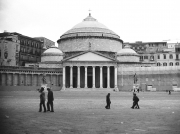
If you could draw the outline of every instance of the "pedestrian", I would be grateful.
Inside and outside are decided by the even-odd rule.
[[[110,93],[108,93],[106,97],[106,101],[107,105],[105,107],[106,109],[110,109],[111,100],[110,99]]]
[[[48,97],[47,106],[47,111],[49,111],[54,112],[53,105],[54,98],[53,93],[50,88],[47,88],[48,92],[47,99]]]
[[[171,90],[169,90],[169,95],[171,95]]]
[[[43,111],[42,110],[42,105],[44,109],[44,112],[46,112],[45,99],[45,95],[44,88],[42,86],[39,92],[40,92],[40,99],[39,112]]]
[[[133,97],[133,104],[131,108],[134,109],[135,108],[140,109],[139,105],[138,104],[139,99],[134,92]]]

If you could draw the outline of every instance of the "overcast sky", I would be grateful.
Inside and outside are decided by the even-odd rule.
[[[64,33],[70,29],[75,25],[83,21],[83,19],[87,17],[90,9],[93,17],[113,31],[119,35],[121,39],[125,42],[129,42],[142,41],[144,42],[161,41],[170,39],[176,41],[180,38],[180,0],[0,0],[0,32],[4,32],[5,29],[9,32],[17,32],[27,36],[34,37],[45,37],[56,42],[60,37]]]

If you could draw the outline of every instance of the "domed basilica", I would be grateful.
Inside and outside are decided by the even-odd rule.
[[[45,49],[41,56],[41,62],[37,63],[26,63],[26,67],[2,67],[0,77],[0,90],[17,90],[21,89],[28,90],[33,90],[45,84],[55,90],[98,90],[102,90],[130,91],[134,85],[139,85],[139,88],[144,91],[159,91],[173,89],[177,89],[180,84],[179,81],[180,74],[177,66],[170,67],[158,66],[153,63],[148,63],[140,62],[140,56],[134,50],[129,47],[128,43],[124,43],[120,36],[99,22],[89,14],[82,22],[76,25],[71,29],[64,33],[57,41],[58,47],[53,45],[49,49]]]
[[[82,22],[76,25],[71,29],[64,33],[57,42],[58,44],[58,48],[53,46],[45,51],[42,55],[41,60],[40,67],[47,67],[56,68],[63,68],[63,89],[70,88],[94,88],[92,89],[99,88],[118,89],[118,73],[120,66],[142,66],[145,64],[140,64],[139,59],[139,55],[127,45],[122,50],[123,42],[117,34],[99,22],[89,14],[89,16],[85,18]]]

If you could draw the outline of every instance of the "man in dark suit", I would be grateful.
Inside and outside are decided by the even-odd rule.
[[[111,100],[110,99],[110,93],[108,93],[106,97],[106,101],[107,105],[105,107],[106,109],[110,109]]]
[[[47,88],[48,92],[47,99],[48,97],[47,106],[47,111],[49,111],[54,112],[53,105],[54,98],[53,93],[50,88]],[[51,106],[51,111],[50,109]]]
[[[134,109],[135,108],[140,109],[138,104],[139,98],[135,95],[137,94],[133,93],[133,106],[130,108]]]

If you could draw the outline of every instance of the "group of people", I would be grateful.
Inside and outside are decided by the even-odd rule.
[[[44,89],[42,86],[40,90],[38,90],[40,93],[40,101],[39,108],[39,112],[42,112],[42,105],[44,109],[44,112],[48,111],[53,112],[54,112],[53,104],[54,98],[53,93],[50,88],[47,88],[48,92],[47,99],[47,111],[46,108],[46,104],[45,106],[46,99]]]
[[[139,100],[138,95],[137,97],[136,93],[133,93],[133,104],[131,108],[134,109],[140,109],[139,104],[138,105]],[[106,97],[106,101],[107,105],[105,107],[106,109],[110,109],[111,100],[110,99],[110,93],[108,93]]]

